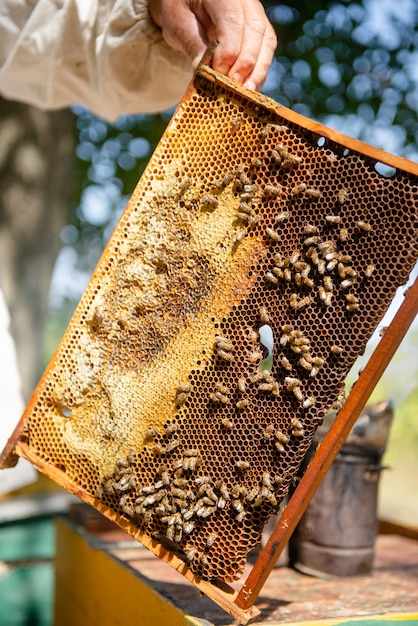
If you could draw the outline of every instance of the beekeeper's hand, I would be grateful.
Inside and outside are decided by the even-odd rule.
[[[259,89],[265,80],[277,43],[275,32],[266,15],[262,4],[257,0],[149,0],[149,10],[154,23],[161,28],[164,39],[172,48],[184,52],[196,66],[210,41],[219,41],[214,53],[212,64],[215,69],[235,80],[253,89]]]

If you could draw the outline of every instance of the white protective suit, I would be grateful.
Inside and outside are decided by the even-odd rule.
[[[112,122],[121,114],[156,112],[169,108],[180,99],[191,77],[191,63],[185,56],[169,47],[164,41],[160,31],[150,19],[147,1],[135,0],[0,0],[0,95],[5,98],[22,102],[46,109],[57,109],[80,103],[97,115]],[[0,291],[0,452],[3,448],[21,415],[23,405],[14,348],[8,329],[9,319],[3,297]],[[34,480],[35,470],[21,458],[16,469],[0,471],[0,494],[17,488]]]

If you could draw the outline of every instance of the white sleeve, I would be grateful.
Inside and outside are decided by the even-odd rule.
[[[20,380],[14,344],[9,331],[9,314],[0,288],[0,454],[18,423],[24,408],[20,385]],[[4,494],[33,482],[37,479],[37,474],[33,466],[24,459],[20,458],[16,468],[0,469],[0,496]]]
[[[4,97],[48,109],[62,108],[77,103],[82,103],[96,115],[112,121],[121,114],[155,112],[163,110],[177,103],[187,86],[192,74],[190,61],[182,54],[169,47],[164,41],[160,31],[152,22],[146,0],[3,0],[0,4],[0,94]]]

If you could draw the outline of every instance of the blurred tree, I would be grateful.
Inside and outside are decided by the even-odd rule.
[[[24,395],[28,398],[40,373],[43,332],[48,308],[48,295],[52,270],[60,245],[60,234],[68,219],[67,209],[72,190],[72,180],[74,145],[74,116],[70,110],[51,113],[46,113],[25,105],[0,99],[0,224],[0,261],[2,285],[11,315],[11,330],[16,342],[19,366],[22,374]]]

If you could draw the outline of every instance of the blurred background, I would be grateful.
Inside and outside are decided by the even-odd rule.
[[[172,110],[156,115],[123,116],[111,125],[78,105],[69,110],[46,112],[0,98],[0,258],[1,278],[11,317],[26,401],[58,344],[103,249],[172,114]],[[339,0],[292,0],[285,3],[263,2],[277,32],[279,45],[263,92],[283,105],[339,131],[418,163],[418,5],[415,0]],[[0,606],[2,626],[51,625],[54,542],[52,516],[65,510],[68,502],[48,480],[41,476],[35,484],[0,498]],[[413,325],[370,400],[393,400],[395,413],[380,486],[379,517],[417,526],[418,510],[418,418],[418,358],[418,325]],[[355,370],[346,385],[353,383],[357,375]],[[371,342],[371,349],[379,339],[378,332]],[[392,311],[382,323],[382,329],[391,317]],[[403,299],[400,292],[396,305]]]

